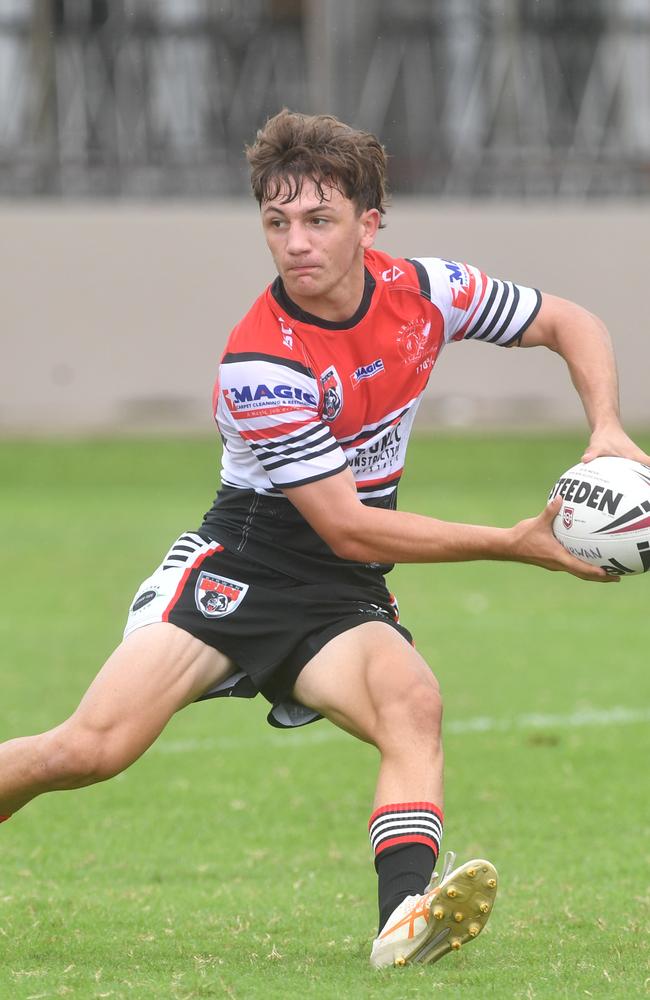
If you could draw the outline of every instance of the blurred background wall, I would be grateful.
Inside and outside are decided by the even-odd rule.
[[[396,254],[459,257],[493,273],[576,299],[604,317],[615,337],[620,363],[624,415],[630,424],[650,426],[650,409],[644,384],[650,353],[643,303],[650,243],[650,3],[646,0],[195,0],[0,0],[0,434],[210,429],[209,394],[227,332],[273,275],[251,197],[242,149],[265,119],[282,107],[333,114],[380,135],[390,155],[393,206],[378,245]],[[545,352],[497,351],[482,345],[455,345],[447,351],[431,381],[424,419],[439,425],[570,425],[582,419],[563,366]]]

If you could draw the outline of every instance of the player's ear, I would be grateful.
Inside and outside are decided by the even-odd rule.
[[[375,238],[380,226],[381,216],[378,210],[373,208],[365,210],[360,214],[359,219],[362,233],[361,238],[361,245],[363,249],[368,249],[373,245]]]

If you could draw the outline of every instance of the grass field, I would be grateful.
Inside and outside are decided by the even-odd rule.
[[[398,567],[391,578],[406,623],[441,681],[446,704],[446,849],[495,861],[502,886],[490,925],[477,941],[434,966],[376,973],[367,964],[375,923],[375,883],[366,831],[377,761],[375,753],[323,722],[289,734],[266,726],[264,702],[209,702],[180,712],[152,750],[128,772],[103,786],[41,798],[0,828],[0,999],[55,998],[317,998],[393,1000],[430,996],[460,998],[626,998],[649,995],[650,818],[648,804],[650,681],[647,658],[650,578],[624,579],[619,586],[598,586],[521,565],[480,564]],[[0,739],[49,727],[67,714],[120,635],[131,595],[181,529],[196,527],[217,485],[217,451],[213,441],[0,444],[0,529],[2,548]],[[582,452],[579,437],[447,437],[414,441],[400,506],[445,518],[505,525],[542,509],[549,486]]]

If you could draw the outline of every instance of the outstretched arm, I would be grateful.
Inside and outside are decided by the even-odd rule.
[[[620,421],[617,370],[611,340],[607,329],[601,320],[577,304],[552,295],[544,295],[538,315],[522,337],[521,347],[545,346],[561,356],[568,366],[572,380],[583,404],[591,431],[590,442],[581,460],[587,462],[599,456],[619,456],[649,464],[650,456],[641,450],[623,430]]]
[[[533,564],[551,570],[563,570],[583,579],[604,582],[618,579],[571,556],[557,541],[552,533],[551,524],[562,503],[562,497],[555,498],[538,517],[525,520],[509,529],[444,521],[412,513],[370,507],[360,503],[352,473],[347,470],[312,484],[285,490],[286,495],[312,527],[341,558],[366,563],[428,562],[432,563],[483,560],[512,561]]]

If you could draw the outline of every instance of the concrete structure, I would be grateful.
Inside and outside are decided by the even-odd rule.
[[[261,235],[255,203],[249,201],[164,204],[37,202],[0,206],[0,293],[2,304],[0,380],[0,435],[29,435],[212,431],[210,395],[220,353],[229,330],[275,272]],[[569,205],[480,202],[461,203],[401,199],[394,204],[377,245],[396,254],[437,255],[468,260],[492,274],[530,284],[575,299],[603,317],[614,334],[619,360],[624,419],[629,426],[650,427],[650,401],[647,390],[650,350],[644,295],[649,285],[647,259],[650,242],[650,204],[638,202]],[[432,378],[419,425],[466,426],[553,427],[581,425],[583,417],[563,364],[546,351],[502,351],[480,344],[458,344],[446,349]]]

